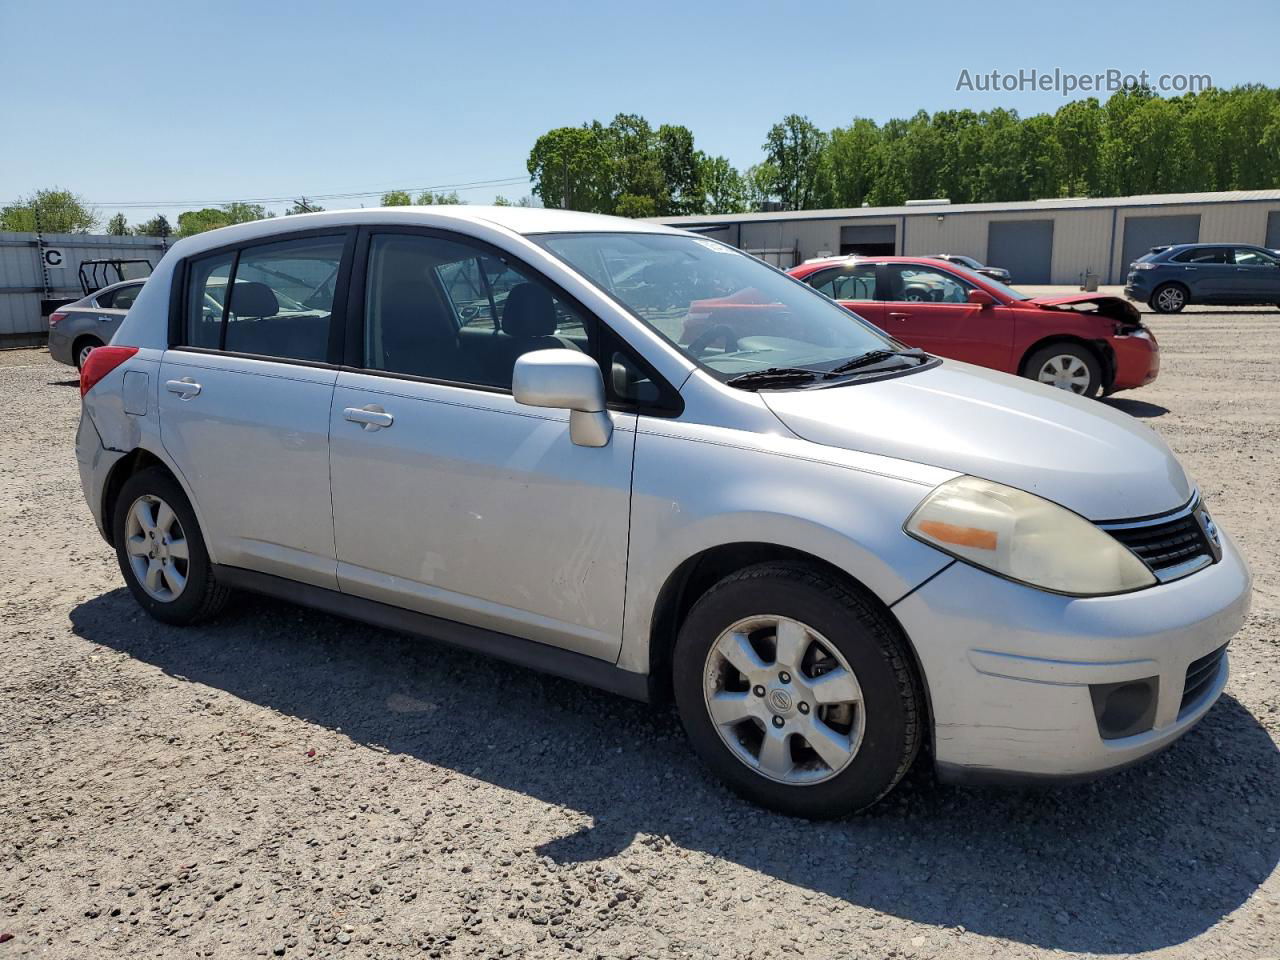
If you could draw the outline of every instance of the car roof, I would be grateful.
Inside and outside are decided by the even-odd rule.
[[[380,207],[330,211],[264,219],[208,231],[180,241],[174,247],[184,256],[223,246],[296,231],[376,224],[409,226],[413,225],[447,227],[452,223],[480,223],[497,226],[522,235],[545,233],[629,232],[652,234],[686,235],[687,231],[639,220],[566,210],[527,207],[450,205]]]

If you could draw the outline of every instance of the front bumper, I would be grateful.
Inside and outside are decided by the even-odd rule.
[[[1224,553],[1219,563],[1182,579],[1124,595],[1083,599],[1059,596],[1009,582],[958,561],[892,608],[916,649],[929,693],[934,732],[934,755],[940,777],[949,781],[984,782],[1084,779],[1127,766],[1167,746],[1191,728],[1211,708],[1227,682],[1227,658],[1223,656],[1206,682],[1184,703],[1183,693],[1189,666],[1224,646],[1239,629],[1249,608],[1251,579],[1244,561],[1224,533]],[[1094,697],[1109,685],[1145,681],[1155,690],[1153,709],[1141,732],[1105,740]]]

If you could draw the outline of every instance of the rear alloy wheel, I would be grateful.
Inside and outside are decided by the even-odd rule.
[[[91,351],[102,345],[94,340],[87,340],[81,342],[77,347],[75,358],[75,362],[77,369],[82,371],[85,363]]]
[[[1027,361],[1025,375],[1039,382],[1086,397],[1094,397],[1099,391],[1101,376],[1100,366],[1095,356],[1085,347],[1068,343],[1060,343],[1051,345],[1038,351]]]
[[[1179,285],[1170,283],[1160,286],[1153,293],[1148,305],[1157,312],[1166,314],[1180,312],[1187,304],[1187,294],[1185,289]]]
[[[148,468],[126,479],[116,500],[112,522],[113,538],[121,571],[134,598],[150,615],[164,622],[182,625],[194,623],[217,613],[225,603],[230,592],[218,583],[199,526],[185,493],[169,473],[161,468]]]
[[[787,814],[809,818],[837,817],[867,808],[891,790],[915,759],[922,737],[924,696],[899,629],[873,600],[839,578],[807,565],[766,563],[727,576],[699,598],[680,627],[673,656],[673,686],[680,717],[696,753],[719,778],[750,801]]]

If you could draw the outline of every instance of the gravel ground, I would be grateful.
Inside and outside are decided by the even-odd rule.
[[[1152,323],[1165,349],[1161,379],[1113,402],[1163,433],[1203,488],[1218,520],[1235,535],[1257,575],[1253,614],[1234,644],[1228,693],[1196,730],[1151,762],[1092,785],[1032,794],[939,787],[923,766],[876,812],[840,823],[812,824],[771,815],[732,798],[707,776],[686,746],[674,714],[281,603],[245,598],[216,623],[182,631],[148,620],[133,603],[82,502],[71,448],[78,407],[74,374],[35,349],[0,353],[0,652],[0,939],[0,960],[9,957],[794,957],[906,958],[1156,954],[1167,958],[1280,957],[1280,716],[1276,536],[1280,499],[1280,311],[1192,311]]]

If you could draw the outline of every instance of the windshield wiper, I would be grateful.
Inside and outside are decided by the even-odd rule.
[[[924,363],[929,356],[917,348],[904,351],[898,351],[879,349],[870,351],[850,359],[825,372],[824,376],[830,377],[846,373],[893,359],[904,358],[918,360]]]
[[[753,371],[735,376],[726,381],[728,385],[736,387],[757,388],[776,386],[796,385],[811,382],[818,379],[822,376],[819,372],[800,368],[784,367],[771,367],[765,369]]]

